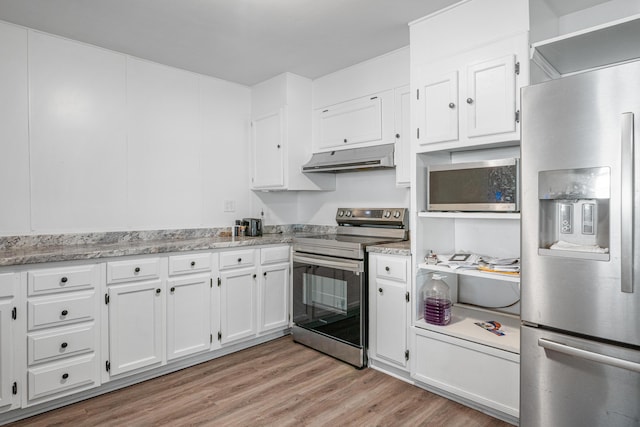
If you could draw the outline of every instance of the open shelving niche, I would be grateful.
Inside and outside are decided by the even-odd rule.
[[[460,152],[439,152],[417,153],[416,164],[417,189],[415,202],[417,207],[415,227],[415,256],[416,262],[413,316],[413,326],[422,329],[508,352],[519,358],[520,348],[520,330],[519,303],[514,312],[484,308],[459,302],[460,285],[470,284],[489,294],[503,290],[507,293],[520,290],[520,276],[467,269],[452,269],[448,267],[423,263],[424,257],[430,249],[438,254],[452,254],[459,250],[464,250],[485,255],[501,257],[519,256],[520,236],[520,213],[466,212],[426,212],[426,173],[427,165],[512,157],[519,157],[519,147],[515,146]],[[432,325],[424,321],[421,292],[422,281],[429,272],[437,272],[446,276],[445,282],[449,285],[453,302],[451,323],[445,326]],[[499,336],[475,324],[475,322],[499,321],[506,335]]]

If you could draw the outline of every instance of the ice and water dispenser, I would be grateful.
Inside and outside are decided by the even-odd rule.
[[[610,194],[610,167],[596,167],[592,168],[545,171],[539,172],[538,180],[539,218],[539,255],[546,255],[601,260],[609,260],[610,231],[609,226]]]

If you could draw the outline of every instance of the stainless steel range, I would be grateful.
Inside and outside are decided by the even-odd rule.
[[[406,208],[383,208],[375,209],[353,208],[339,208],[336,215],[337,233],[294,238],[293,273],[293,317],[294,325],[292,332],[295,341],[328,354],[360,368],[366,366],[367,324],[367,265],[366,246],[389,242],[406,240],[408,235],[408,213]]]

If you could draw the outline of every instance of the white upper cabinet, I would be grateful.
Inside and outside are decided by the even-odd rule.
[[[289,73],[285,73],[251,87],[252,110],[251,135],[251,178],[250,187],[254,190],[335,190],[335,174],[303,174],[300,167],[311,158],[311,95],[311,80]]]
[[[458,139],[459,102],[458,97],[458,71],[456,70],[433,78],[429,77],[426,78],[421,88],[421,95],[424,99],[424,118],[423,133],[420,138],[423,143],[444,142]]]
[[[486,146],[494,144],[515,144],[520,138],[519,110],[519,89],[529,84],[528,33],[528,1],[489,0],[485,2],[470,1],[457,4],[444,11],[422,19],[411,24],[411,88],[415,94],[412,112],[412,126],[418,151],[457,150],[472,146]],[[483,16],[488,19],[500,24],[488,25]]]
[[[515,88],[516,84],[515,55],[507,55],[507,56],[474,64],[467,67],[467,97],[464,101],[467,105],[467,133],[468,137],[474,137],[504,133],[509,133],[515,131],[517,119],[515,113],[516,109]]]
[[[253,173],[253,181],[254,187],[275,188],[280,188],[284,187],[285,183],[284,149],[283,148],[285,135],[285,106],[276,111],[263,116],[254,118],[252,122],[252,134],[253,150],[255,158]]]
[[[393,91],[385,91],[380,93],[366,96],[315,110],[316,130],[314,152],[321,152],[336,149],[350,148],[368,146],[394,142],[393,137],[394,120],[393,111],[394,96]]]

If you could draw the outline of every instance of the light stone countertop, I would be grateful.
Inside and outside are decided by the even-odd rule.
[[[141,232],[117,232],[59,235],[23,236],[13,236],[0,238],[0,266],[14,266],[52,262],[87,260],[155,254],[237,248],[252,246],[280,244],[290,244],[295,236],[326,233],[332,233],[332,227],[306,226],[274,226],[261,237],[229,237],[219,229],[185,230],[165,230]],[[398,242],[366,247],[368,252],[404,255],[410,255],[409,242]]]
[[[410,241],[406,240],[408,241],[385,243],[371,246],[367,246],[367,252],[372,253],[389,254],[394,255],[411,256]]]

